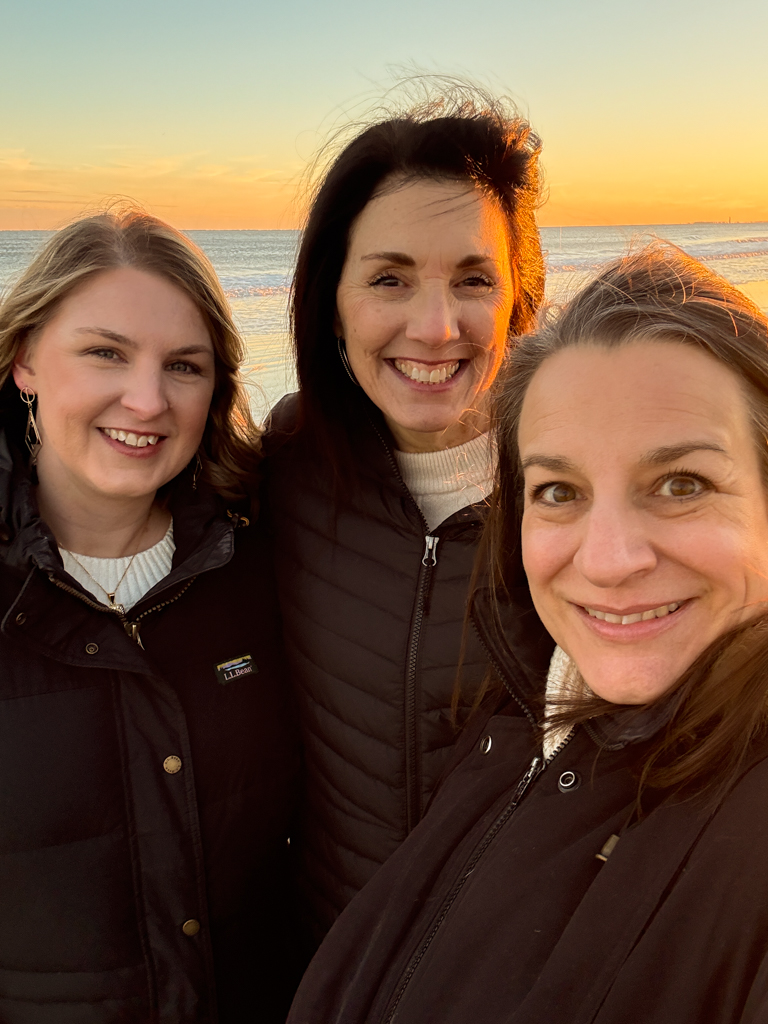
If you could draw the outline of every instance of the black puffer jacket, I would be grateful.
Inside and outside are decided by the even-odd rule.
[[[206,1024],[280,1021],[290,979],[279,929],[286,896],[281,879],[298,753],[280,655],[268,563],[257,527],[237,528],[216,500],[179,486],[172,496],[176,553],[171,573],[128,614],[139,627],[143,648],[129,637],[117,615],[99,607],[64,571],[52,537],[38,517],[32,488],[20,468],[13,468],[4,439],[0,444],[0,665],[0,1019],[5,1024]],[[253,660],[228,673],[217,666],[247,655]]]
[[[275,534],[277,574],[288,652],[298,690],[307,765],[307,796],[301,831],[291,842],[300,849],[316,935],[321,937],[338,914],[415,826],[449,757],[456,733],[450,708],[461,652],[467,593],[482,520],[482,508],[468,506],[431,533],[398,472],[388,433],[373,406],[360,414],[360,429],[353,441],[358,487],[336,506],[331,479],[308,444],[299,439],[285,440],[295,423],[296,396],[287,397],[273,410],[266,465],[268,503]],[[487,663],[472,635],[463,656],[467,694],[482,677]]]
[[[515,632],[512,619],[505,640],[487,628],[483,637],[510,693],[493,715],[468,727],[459,744],[465,754],[442,783],[422,823],[339,919],[307,972],[289,1017],[289,1024],[555,1024],[764,1024],[768,1019],[768,827],[768,742],[757,745],[736,786],[721,800],[661,801],[644,794],[644,818],[636,819],[637,768],[649,739],[665,724],[664,707],[624,722],[608,750],[598,721],[579,728],[545,765],[531,721],[541,699],[548,649],[545,637]]]

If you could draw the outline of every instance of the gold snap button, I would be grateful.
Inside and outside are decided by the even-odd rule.
[[[98,653],[99,649],[98,645],[95,643],[89,643],[85,646],[85,650],[87,654],[92,655]]]
[[[178,756],[174,755],[167,756],[163,763],[164,770],[170,774],[176,774],[181,770],[182,762]]]
[[[199,933],[201,927],[199,921],[192,919],[188,919],[182,926],[182,930],[185,935],[189,937],[193,937]]]
[[[15,621],[17,625],[22,626],[25,622],[27,617],[24,612],[20,612],[16,617]]]

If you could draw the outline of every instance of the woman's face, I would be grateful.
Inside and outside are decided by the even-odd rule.
[[[554,639],[574,660],[592,691],[615,703],[641,704],[662,695],[712,641],[725,631],[762,610],[768,600],[768,506],[747,404],[736,375],[708,354],[684,344],[642,341],[611,349],[591,345],[566,349],[549,358],[533,377],[523,405],[519,434],[520,452],[525,474],[525,507],[522,532],[524,562],[536,608]]]
[[[462,184],[421,180],[372,198],[353,224],[346,259],[337,290],[337,332],[345,339],[349,361],[356,377],[366,394],[382,411],[401,451],[437,450],[459,444],[488,429],[487,390],[498,371],[504,352],[513,301],[513,290],[506,220],[498,207],[476,188]]]
[[[50,493],[117,498],[135,498],[150,495],[171,479],[193,458],[204,429],[214,387],[214,355],[212,343],[197,307],[183,291],[161,277],[132,268],[121,268],[97,273],[63,300],[54,317],[17,359],[13,372],[18,387],[29,386],[38,396],[36,418],[43,442],[37,461],[40,482]]]

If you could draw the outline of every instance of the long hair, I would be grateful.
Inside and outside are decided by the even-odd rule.
[[[355,425],[349,409],[358,409],[356,390],[337,355],[334,327],[337,287],[346,256],[350,230],[356,218],[387,180],[460,179],[497,201],[508,225],[515,299],[509,325],[510,338],[531,328],[544,295],[544,263],[534,214],[540,195],[538,164],[540,142],[527,122],[506,104],[466,85],[414,108],[399,112],[364,128],[336,157],[315,191],[300,246],[291,297],[292,336],[301,397],[299,430],[312,438],[323,460],[330,464],[339,476],[350,478],[349,437]]]
[[[589,344],[610,348],[641,340],[665,341],[697,347],[729,368],[740,380],[750,411],[754,439],[765,484],[768,491],[768,319],[742,292],[676,247],[657,241],[610,265],[569,304],[561,315],[521,341],[496,384],[495,424],[499,453],[499,481],[483,544],[483,558],[491,576],[492,607],[503,601],[505,581],[520,578],[520,535],[524,488],[517,434],[523,402],[533,376],[546,360],[560,350]],[[728,632],[707,648],[659,701],[673,700],[676,706],[670,725],[654,739],[641,767],[643,784],[665,790],[699,791],[727,785],[736,777],[755,740],[768,726],[768,617],[761,615]],[[593,696],[570,703],[551,719],[553,725],[573,724],[617,712],[617,705]],[[624,714],[638,713],[643,709],[626,709]]]
[[[200,448],[201,478],[226,499],[237,500],[247,496],[259,457],[258,444],[259,434],[251,415],[247,394],[239,371],[246,352],[215,271],[206,256],[186,237],[167,224],[137,209],[129,209],[105,212],[76,221],[56,233],[5,296],[0,308],[0,394],[4,425],[17,433],[23,422],[24,410],[10,372],[20,349],[52,319],[64,297],[97,273],[121,267],[132,267],[164,278],[187,294],[197,307],[210,335],[214,351],[215,378],[213,395]]]

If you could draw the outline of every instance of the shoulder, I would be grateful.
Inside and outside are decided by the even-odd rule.
[[[299,392],[294,392],[286,395],[272,408],[266,420],[262,444],[265,455],[269,455],[279,448],[290,438],[295,435],[299,427],[301,403],[301,397]]]

